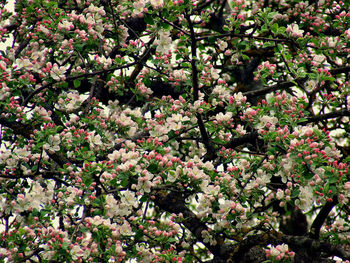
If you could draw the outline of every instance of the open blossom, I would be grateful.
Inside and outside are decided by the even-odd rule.
[[[43,147],[46,151],[47,150],[50,152],[55,152],[60,150],[60,138],[58,134],[54,135],[50,135],[48,139],[46,145],[45,143]]]
[[[310,206],[313,202],[314,201],[313,190],[311,187],[307,186],[303,187],[300,187],[300,191],[299,200],[296,201],[296,203],[301,210],[304,210],[310,207]]]
[[[221,112],[216,115],[216,120],[219,122],[225,122],[229,121],[232,117],[233,113],[232,115],[232,112],[227,112],[224,114]]]
[[[77,260],[80,257],[84,257],[84,252],[79,245],[74,245],[72,249],[70,249],[70,254],[71,252],[72,258],[73,260]]]
[[[64,73],[65,73],[67,69],[65,68],[67,67],[61,66],[60,66],[55,63],[51,69],[50,74],[50,75],[54,80],[59,81],[64,79],[65,77]]]
[[[14,209],[19,212],[25,211],[29,209],[35,209],[33,208],[40,210],[42,205],[46,203],[47,201],[48,200],[52,198],[54,185],[52,184],[48,184],[46,189],[45,189],[37,182],[35,182],[32,187],[32,188],[29,193],[23,194],[19,194],[18,193],[16,202],[14,206]]]
[[[322,64],[326,59],[327,58],[323,55],[314,55],[313,58],[312,63],[314,66],[318,66]]]
[[[181,70],[174,70],[173,75],[176,80],[185,81],[187,77],[185,72],[182,68]]]
[[[166,120],[169,125],[168,126],[170,130],[180,130],[183,126],[184,124],[182,123],[190,120],[189,117],[181,115],[182,114],[173,114],[172,116],[167,118]]]
[[[0,101],[4,100],[8,97],[10,96],[10,92],[9,92],[10,90],[5,83],[3,83],[1,88],[0,89]]]
[[[227,42],[225,41],[219,40],[218,43],[220,50],[224,51],[228,46]]]
[[[302,37],[304,32],[305,31],[298,28],[300,27],[296,24],[292,24],[287,26],[286,32],[291,33],[292,36],[295,37]]]
[[[157,46],[156,51],[162,53],[168,53],[171,47],[172,40],[170,36],[170,32],[168,31],[160,31],[159,34],[159,38],[155,41]]]
[[[133,15],[137,16],[138,15],[142,15],[143,12],[145,7],[146,2],[143,0],[138,0],[140,1],[135,1],[133,5],[134,9],[135,7],[133,14]]]
[[[104,16],[106,13],[103,8],[104,7],[99,7],[92,4],[89,4],[89,7],[86,9],[84,9],[88,12],[95,13],[101,14],[100,15]]]
[[[24,69],[29,69],[33,67],[33,65],[29,59],[27,58],[18,58],[20,59],[16,59],[15,64],[17,65],[17,69],[26,68]]]
[[[350,38],[350,29],[349,29],[345,31],[344,34],[349,40]]]
[[[68,31],[73,29],[74,27],[73,23],[68,21],[69,20],[62,20],[58,25],[58,29],[64,29]]]
[[[211,74],[212,79],[217,80],[219,78],[219,74],[218,74],[216,69],[213,67],[212,67],[210,72]]]
[[[58,100],[59,108],[63,109],[67,112],[71,112],[73,111],[81,105],[83,99],[82,99],[80,95],[74,92],[71,92],[62,94],[66,96],[64,96]]]
[[[287,244],[282,244],[280,245],[275,246],[277,247],[272,246],[271,248],[266,250],[266,253],[267,257],[271,257],[279,261],[285,259],[290,258],[290,259],[294,258],[295,254],[293,251],[289,251],[289,248]]]
[[[91,147],[99,147],[103,145],[103,143],[101,139],[101,136],[99,134],[95,135],[95,131],[91,133],[89,137],[89,140]]]
[[[49,35],[50,33],[50,32],[45,26],[39,25],[37,28],[37,30],[42,32],[46,35]]]
[[[239,93],[234,93],[233,97],[230,97],[230,104],[231,102],[233,103],[234,101],[237,106],[241,106],[243,102],[244,103],[245,103],[247,99],[247,97],[245,96],[243,96],[242,92],[237,92]]]
[[[267,128],[271,130],[272,129],[276,126],[274,125],[277,124],[278,120],[276,117],[272,117],[265,115],[260,118],[260,121],[256,127],[258,129],[262,129],[266,127]]]
[[[121,202],[131,206],[137,207],[138,206],[137,199],[134,192],[130,191],[131,190],[127,190],[123,192],[122,193]]]
[[[151,0],[150,2],[152,6],[156,9],[163,7],[164,3],[163,0]]]

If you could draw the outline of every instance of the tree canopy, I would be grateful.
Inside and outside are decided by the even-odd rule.
[[[6,1],[1,0],[0,41],[14,41],[0,54],[0,262],[271,262],[350,262],[350,174],[349,170],[350,64],[350,1],[248,0],[87,0],[16,0],[14,12],[6,10]]]

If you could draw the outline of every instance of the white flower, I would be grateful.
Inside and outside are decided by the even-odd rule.
[[[247,97],[245,96],[243,96],[242,92],[237,92],[239,93],[234,93],[233,98],[234,96],[234,101],[235,101],[237,106],[239,106],[242,104],[240,103],[245,103],[247,99]]]
[[[103,143],[101,139],[101,136],[99,134],[95,135],[95,131],[91,133],[89,137],[89,141],[92,148],[97,146],[98,147],[102,145],[103,145]]]
[[[329,39],[328,37],[327,43],[328,41],[328,46],[332,48],[334,48],[338,42],[340,40],[337,38],[330,37]]]
[[[296,24],[292,24],[287,26],[286,32],[291,33],[292,36],[295,37],[302,37],[303,35],[304,30],[300,30],[298,25]]]
[[[18,58],[20,59],[16,59],[15,64],[17,64],[17,69],[25,68],[26,69],[30,69],[34,66],[33,65],[30,61],[29,59],[25,58]]]
[[[77,260],[80,257],[84,257],[84,252],[80,247],[79,245],[74,245],[73,248],[70,249],[70,254],[71,252],[72,258],[73,260]]]
[[[185,81],[187,77],[184,70],[182,69],[180,70],[175,70],[173,71],[173,75],[176,80]]]
[[[127,190],[121,193],[121,202],[127,204],[127,205],[136,207],[138,206],[137,199],[134,192],[130,191],[131,190]]]
[[[296,201],[297,206],[302,210],[306,210],[309,209],[313,202],[314,201],[313,190],[311,187],[305,186],[300,188],[299,200]]]
[[[207,188],[206,193],[210,194],[214,196],[218,195],[218,194],[220,191],[220,187],[219,185],[213,186],[215,185],[209,185]]]
[[[167,127],[171,130],[180,130],[182,128],[183,124],[183,122],[191,120],[189,118],[189,117],[181,115],[182,114],[173,114],[172,116],[167,118],[166,121],[168,123]]]
[[[150,0],[150,2],[153,7],[153,8],[157,9],[163,7],[164,3],[163,0]]]
[[[50,31],[45,27],[41,25],[40,24],[37,28],[38,31],[40,32],[40,31],[44,33],[46,35],[50,34]]]
[[[60,142],[60,138],[58,134],[54,135],[50,135],[48,138],[47,143],[43,145],[44,150],[48,150],[50,152],[55,152],[60,150],[60,145],[59,147]]]
[[[134,9],[133,15],[138,15],[142,13],[143,13],[145,7],[145,3],[146,4],[144,0],[138,0],[140,1],[135,1],[133,5]]]
[[[176,172],[172,170],[170,170],[167,177],[167,181],[171,182],[171,183],[175,182],[179,175],[179,174],[176,170]]]
[[[74,26],[72,22],[68,22],[70,21],[64,19],[64,20],[61,21],[58,25],[58,29],[64,29],[68,31],[74,28]]]
[[[341,152],[337,149],[335,147],[331,148],[328,146],[326,147],[325,148],[325,152],[327,156],[331,158],[331,160],[336,160],[340,158],[341,154]]]
[[[350,29],[349,29],[345,31],[344,34],[349,40],[350,38]]]
[[[66,67],[62,66],[57,66],[59,65],[55,63],[51,69],[50,74],[50,75],[54,80],[59,81],[66,76],[63,74],[67,71]]]
[[[129,223],[126,220],[123,224],[123,225],[120,226],[118,230],[120,231],[120,234],[127,236],[133,235],[132,234],[132,230]]]
[[[9,93],[10,89],[7,87],[6,83],[2,83],[2,88],[0,88],[0,101],[2,101],[6,99],[6,98],[10,96],[10,91]]]
[[[232,112],[227,112],[224,114],[221,112],[216,115],[216,120],[219,122],[225,122],[229,121],[232,117],[233,113],[232,115]]]
[[[133,137],[135,134],[137,130],[137,128],[135,127],[130,127],[127,133],[129,137]]]
[[[326,59],[327,58],[323,55],[314,55],[313,57],[313,61],[312,61],[314,66],[318,66],[323,63]]]
[[[103,7],[99,7],[95,6],[92,4],[91,3],[87,9],[88,12],[95,13],[99,13],[101,15],[105,15],[105,11],[104,11]]]
[[[50,251],[49,249],[49,245],[45,244],[43,247],[44,250],[41,254],[42,258],[46,260],[50,260],[49,261],[53,258],[56,253],[55,251]]]
[[[231,206],[233,203],[234,202],[230,200],[226,200],[220,199],[219,202],[219,207],[221,211],[221,212],[226,214],[227,213],[231,210]]]
[[[228,46],[227,42],[220,40],[218,41],[219,49],[222,51],[224,51]]]
[[[113,62],[111,58],[107,58],[104,56],[100,56],[102,57],[98,57],[97,61],[103,65],[105,66],[102,68],[106,69],[110,66],[111,66]]]
[[[211,73],[210,71],[212,79],[217,80],[219,78],[219,74],[218,74],[216,69],[212,67],[211,69]]]
[[[157,46],[156,51],[162,53],[168,53],[168,50],[169,52],[171,46],[172,40],[170,36],[170,32],[168,31],[163,31],[163,30],[159,32],[159,37],[156,41]]]
[[[280,251],[279,251],[274,247],[273,246],[270,250],[270,255],[273,257],[277,257],[280,253]]]
[[[281,200],[284,196],[284,192],[280,189],[278,189],[276,195],[277,200]]]
[[[274,125],[277,124],[278,120],[276,117],[272,117],[265,115],[260,118],[260,121],[256,127],[257,129],[261,129],[267,127],[265,128],[272,129],[276,126]]]

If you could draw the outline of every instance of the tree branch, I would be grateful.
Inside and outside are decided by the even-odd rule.
[[[326,219],[333,208],[337,203],[338,205],[338,200],[337,196],[334,196],[332,202],[327,202],[322,208],[313,222],[311,226],[310,232],[309,236],[312,238],[317,239],[319,238],[320,230]]]
[[[350,110],[344,109],[343,110],[332,112],[315,116],[307,118],[307,119],[308,120],[298,123],[302,125],[313,122],[318,122],[320,121],[329,119],[339,117],[350,116]]]
[[[26,125],[16,121],[9,121],[3,117],[0,117],[0,124],[6,127],[12,129],[15,134],[20,135],[26,138],[26,139],[30,139],[31,134],[33,134],[33,127],[29,125]],[[71,161],[67,159],[63,153],[58,153],[60,152],[55,153],[51,153],[47,152],[47,153],[51,159],[61,166],[62,166],[67,163],[70,163]]]
[[[210,229],[188,208],[187,208],[184,200],[185,198],[180,191],[170,191],[156,190],[155,196],[154,203],[160,208],[170,213],[181,214],[182,212],[183,218],[182,224],[196,237],[198,241],[202,242],[206,247],[215,257],[220,259],[219,263],[220,262],[227,262],[225,261],[220,261],[227,259],[228,252],[233,248],[223,243],[223,239],[218,236],[214,236],[216,243],[215,245],[205,241],[202,235],[203,231],[209,231]]]
[[[296,82],[305,82],[308,78],[306,77],[304,78],[298,78],[294,80],[296,81],[289,81],[275,84],[275,85],[270,86],[266,86],[263,88],[256,90],[244,92],[243,95],[247,97],[255,97],[262,96],[274,91],[279,90],[284,90],[289,88],[295,86],[295,83]]]
[[[229,143],[228,142],[225,146],[225,148],[229,148],[233,149],[239,146],[243,145],[247,143],[250,143],[258,139],[258,134],[255,130],[254,132],[248,133],[240,137],[236,138],[232,138]]]
[[[30,135],[33,134],[33,127],[29,125],[23,124],[17,121],[10,121],[6,118],[2,117],[0,117],[0,124],[14,131],[14,133],[22,136],[28,139],[30,139]]]

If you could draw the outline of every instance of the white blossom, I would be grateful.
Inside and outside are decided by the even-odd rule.
[[[286,32],[291,33],[292,36],[295,37],[302,37],[304,32],[305,31],[298,28],[300,27],[296,24],[292,24],[287,26]]]
[[[67,70],[65,66],[59,66],[59,65],[55,63],[51,69],[50,74],[50,75],[54,80],[59,81],[61,80],[66,76],[64,75],[66,71]]]
[[[159,36],[157,40],[155,41],[157,46],[156,51],[162,53],[168,53],[168,52],[171,48],[172,39],[170,36],[170,32],[168,31],[163,31],[163,30],[159,32]]]
[[[150,0],[150,2],[153,7],[153,8],[158,9],[163,7],[164,3],[164,1],[162,0]]]

